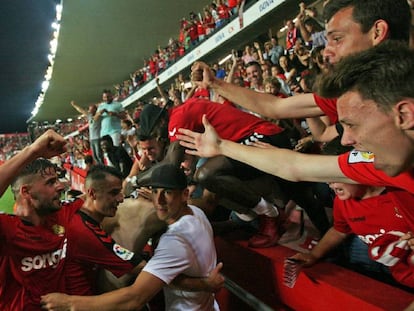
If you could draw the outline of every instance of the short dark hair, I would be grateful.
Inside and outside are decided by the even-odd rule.
[[[308,25],[313,27],[313,31],[317,32],[325,30],[324,29],[314,18],[310,17],[306,17],[303,21],[304,25]]]
[[[259,62],[255,61],[252,61],[248,62],[245,66],[245,68],[247,68],[251,66],[257,66],[260,70],[261,68],[261,64],[260,66]]]
[[[27,165],[21,170],[13,180],[11,184],[11,189],[16,199],[16,195],[18,194],[20,185],[19,181],[23,180],[24,179],[28,181],[27,177],[37,175],[39,172],[42,177],[47,171],[51,169],[55,171],[59,170],[58,169],[57,165],[51,162],[50,160],[42,158],[38,158]]]
[[[88,154],[89,155],[85,155],[84,158],[85,165],[86,164],[93,164],[94,160],[93,161],[93,156]]]
[[[131,126],[133,125],[131,121],[128,119],[123,119],[122,122],[124,122],[126,125]]]
[[[363,33],[367,33],[372,27],[377,20],[384,20],[388,24],[390,32],[390,39],[403,41],[408,44],[410,35],[411,13],[407,0],[331,0],[324,6],[323,16],[325,21],[327,22],[339,11],[343,9],[352,7],[353,11],[352,15],[355,22],[361,25],[361,29]]]
[[[335,66],[335,70],[325,75],[321,75],[318,84],[318,92],[322,97],[333,98],[338,97],[349,91],[355,91],[359,93],[364,100],[374,100],[383,111],[388,111],[398,102],[406,98],[414,98],[414,51],[410,50],[407,45],[399,41],[387,40],[379,45],[351,56],[346,57]]]
[[[91,183],[94,182],[100,182],[106,179],[106,176],[110,175],[115,177],[121,180],[123,180],[123,176],[121,172],[115,168],[113,167],[112,167],[99,164],[91,167],[87,174],[85,182],[86,187],[89,188]]]
[[[113,140],[111,136],[109,135],[106,135],[102,136],[100,140],[102,141],[100,142],[105,141],[111,144],[112,146],[113,144]]]

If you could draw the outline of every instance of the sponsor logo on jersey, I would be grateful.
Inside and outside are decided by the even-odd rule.
[[[120,258],[126,261],[131,260],[134,255],[134,253],[116,243],[114,243],[113,248],[114,253]]]
[[[371,152],[364,152],[358,151],[354,150],[356,151],[351,151],[349,154],[348,163],[357,163],[366,162],[364,163],[374,162],[375,155]]]
[[[380,229],[378,233],[374,234],[362,235],[358,235],[359,238],[365,243],[369,245],[373,243],[377,238],[385,234],[386,232],[386,230],[384,229]]]
[[[55,268],[58,266],[62,259],[66,258],[67,246],[67,239],[65,239],[63,245],[62,249],[59,249],[53,252],[45,254],[33,256],[34,257],[26,257],[21,260],[21,270],[25,272],[30,272],[28,271],[50,268],[50,267]]]

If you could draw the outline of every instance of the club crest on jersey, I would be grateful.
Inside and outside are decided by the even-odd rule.
[[[113,246],[113,250],[116,255],[120,258],[127,261],[131,259],[134,255],[134,253],[123,247],[118,244],[115,243]]]
[[[355,150],[349,153],[348,162],[349,163],[359,163],[364,162],[368,163],[370,162],[374,162],[375,155],[371,152],[363,152]]]
[[[60,236],[64,234],[65,232],[65,228],[63,226],[56,224],[52,226],[52,229],[55,234]]]

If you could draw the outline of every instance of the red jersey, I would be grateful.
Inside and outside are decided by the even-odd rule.
[[[7,278],[0,283],[0,310],[40,310],[40,296],[53,291],[65,291],[64,268],[67,255],[67,230],[70,221],[75,212],[80,208],[83,201],[79,200],[72,203],[64,204],[60,210],[46,218],[44,224],[35,226],[16,216],[4,214],[0,215],[0,233],[1,275]]]
[[[376,169],[373,164],[374,158],[374,154],[367,152],[353,151],[340,155],[338,159],[338,163],[341,170],[345,176],[361,184],[377,186],[389,186],[406,190],[411,193],[414,193],[414,171],[407,171],[402,173],[397,176],[391,177],[386,174],[382,171]]]
[[[192,41],[196,40],[198,37],[197,26],[194,22],[190,22],[192,23],[190,24],[188,30],[187,28],[188,32],[189,36],[190,36],[191,40]]]
[[[239,0],[228,0],[228,8],[231,9],[238,6],[239,2]]]
[[[208,29],[209,27],[211,31],[212,30],[215,28],[215,22],[212,16],[211,15],[209,16],[204,18],[204,23]]]
[[[338,122],[337,103],[337,99],[335,98],[331,99],[325,98],[323,98],[314,93],[313,95],[316,103],[319,107],[324,113],[324,114],[328,116],[331,122],[331,124],[334,124]]]
[[[204,25],[201,21],[197,21],[196,24],[198,36],[201,36],[206,34],[206,30]]]
[[[389,254],[379,254],[374,250],[376,260],[388,266],[394,278],[401,283],[408,286],[414,287],[414,265],[407,262],[406,257],[412,253],[407,247],[405,250],[392,244],[393,240],[386,238],[390,233],[398,237],[414,229],[414,198],[413,194],[407,192],[402,190],[388,189],[386,192],[374,197],[361,200],[340,200],[336,197],[334,203],[333,217],[334,219],[334,228],[338,231],[347,234],[354,233],[365,243],[369,245],[373,244],[377,248],[389,249]]]
[[[217,7],[217,13],[219,17],[220,20],[227,19],[230,17],[229,8],[224,4],[222,4]]]
[[[202,122],[202,116],[205,114],[212,125],[216,130],[221,138],[233,141],[238,142],[254,133],[270,136],[280,133],[282,129],[274,124],[257,117],[249,113],[244,112],[236,108],[229,105],[224,105],[200,98],[191,98],[182,105],[171,110],[170,114],[168,127],[170,140],[173,141],[177,140],[176,135],[179,128],[183,128],[198,132],[203,132],[204,128]]]
[[[89,216],[81,211],[78,211],[73,217],[69,226],[68,235],[67,257],[65,270],[66,284],[66,293],[74,295],[91,295],[96,294],[95,286],[98,269],[105,269],[112,272],[117,278],[129,272],[143,260],[138,256],[116,243],[106,232],[102,230],[99,223]]]

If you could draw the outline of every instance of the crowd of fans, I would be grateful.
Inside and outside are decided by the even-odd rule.
[[[144,60],[143,67],[136,70],[130,74],[130,78],[114,86],[118,100],[123,100],[158,75],[203,41],[207,39],[219,29],[228,23],[230,19],[236,16],[241,2],[240,0],[229,0],[231,1],[216,0],[204,8],[202,12],[190,12],[187,18],[182,18],[179,22],[179,36],[175,38],[171,37],[165,47],[157,47],[153,55]],[[251,1],[246,1],[246,8]]]
[[[14,155],[21,150],[30,143],[30,139],[29,134],[22,133],[20,134],[12,134],[0,135],[0,163],[11,158]]]

